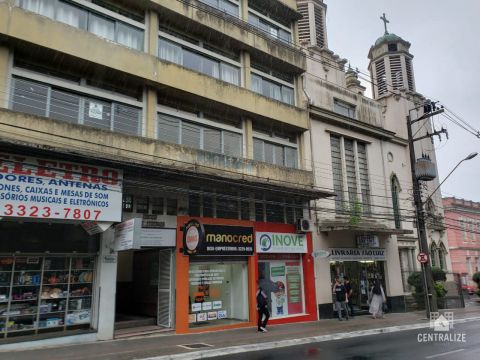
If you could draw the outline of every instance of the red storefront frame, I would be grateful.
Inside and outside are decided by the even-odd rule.
[[[295,315],[269,320],[269,324],[283,324],[310,321],[316,321],[318,318],[317,313],[314,268],[314,260],[311,254],[313,250],[312,239],[312,234],[307,232],[307,253],[299,254],[301,258],[303,267],[303,278],[304,294],[305,314]],[[254,231],[258,232],[296,233],[296,229],[294,225],[282,224],[275,223],[255,222],[254,225]],[[255,277],[257,284],[259,279],[258,266],[259,257],[264,257],[269,255],[255,252],[254,259],[255,273]]]

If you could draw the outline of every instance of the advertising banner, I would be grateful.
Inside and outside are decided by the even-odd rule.
[[[97,166],[74,163],[67,161],[0,153],[0,217],[10,217],[54,219],[64,219],[82,221],[104,221],[117,222],[121,220],[123,174],[121,170]]]
[[[216,256],[227,255],[250,256],[254,254],[253,232],[253,228],[249,227],[203,224],[196,220],[191,220],[184,226],[183,239],[183,243],[184,253],[188,255],[211,255]]]
[[[256,232],[256,248],[257,253],[307,253],[307,239],[305,234],[287,233]]]

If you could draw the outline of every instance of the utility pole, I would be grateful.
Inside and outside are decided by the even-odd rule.
[[[427,234],[425,224],[425,215],[423,207],[422,196],[420,182],[417,176],[415,167],[416,161],[414,146],[415,141],[425,138],[425,135],[417,139],[414,139],[412,133],[412,124],[419,121],[440,113],[444,111],[443,109],[435,110],[434,111],[423,115],[417,119],[411,119],[409,114],[407,117],[407,125],[409,148],[413,190],[414,199],[417,223],[417,229],[419,240],[419,246],[420,252],[428,254],[428,261],[421,265],[424,284],[426,307],[426,311],[427,319],[430,319],[430,312],[438,312],[437,298],[432,275],[431,262],[431,258],[428,245]],[[438,135],[447,131],[443,129],[439,131],[435,131],[431,134],[426,134],[430,137]]]

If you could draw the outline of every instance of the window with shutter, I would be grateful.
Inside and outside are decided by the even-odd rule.
[[[353,139],[347,139],[337,135],[330,135],[332,164],[333,186],[336,196],[335,203],[337,212],[342,212],[349,208],[354,209],[357,203],[360,203],[363,214],[370,214],[371,210],[371,205],[369,181],[367,157],[366,152],[366,144]],[[345,187],[348,194],[348,199],[344,198]],[[345,168],[346,174],[346,184],[344,180],[343,172]],[[342,139],[343,141],[343,147],[344,153],[342,158]]]
[[[299,37],[301,43],[310,43],[311,39],[310,32],[310,25],[309,21],[308,4],[306,3],[301,3],[303,4],[298,4],[297,7],[298,12],[302,15],[302,18],[298,21],[298,25]]]
[[[370,191],[369,182],[368,169],[366,149],[366,145],[363,143],[357,141],[358,164],[359,170],[359,174],[361,190],[363,209],[364,214],[369,214],[371,210],[370,197]]]
[[[375,64],[376,73],[376,77],[377,78],[373,79],[373,83],[377,85],[377,88],[378,96],[381,96],[387,93],[387,87],[386,76],[384,60],[382,59],[378,60]]]
[[[348,139],[344,139],[345,156],[347,183],[349,197],[349,201],[351,206],[358,200],[357,189],[356,171],[355,162],[355,157],[353,144],[353,140]]]
[[[400,229],[401,227],[400,209],[399,206],[399,193],[400,189],[398,180],[396,176],[393,176],[391,180],[391,185],[392,201],[394,217],[395,227],[396,229]]]
[[[333,184],[335,195],[335,202],[337,213],[343,209],[343,180],[342,161],[340,143],[340,137],[331,135],[330,139],[331,145],[332,168],[333,176]]]
[[[405,58],[406,68],[407,78],[408,86],[409,90],[414,91],[415,91],[414,80],[412,64],[412,62],[410,58]]]
[[[167,142],[174,143],[178,144],[180,141],[179,137],[180,131],[180,120],[176,118],[163,114],[159,114],[158,127],[158,139]]]
[[[315,6],[314,9],[315,26],[316,40],[316,45],[320,47],[324,47],[326,46],[325,35],[325,28],[324,11],[321,7]]]
[[[403,87],[403,75],[400,56],[391,56],[389,57],[390,63],[391,74],[392,82],[392,86],[394,90],[399,89]]]

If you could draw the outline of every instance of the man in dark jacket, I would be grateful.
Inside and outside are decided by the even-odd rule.
[[[345,287],[340,281],[338,275],[335,279],[335,283],[333,287],[333,291],[335,298],[335,306],[338,313],[338,315],[339,321],[343,321],[342,312],[344,309],[347,321],[349,318],[348,310],[346,306],[348,299]]]
[[[270,315],[268,308],[268,305],[267,296],[260,286],[258,289],[256,295],[257,306],[258,314],[258,331],[261,332],[267,332],[266,326]]]
[[[347,311],[349,307],[350,309],[350,317],[353,318],[354,318],[354,312],[352,300],[353,300],[353,290],[350,282],[348,277],[346,276],[344,276],[344,286],[346,291],[348,302],[346,303]]]

